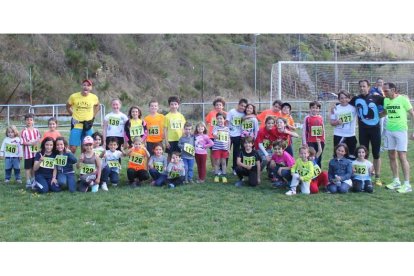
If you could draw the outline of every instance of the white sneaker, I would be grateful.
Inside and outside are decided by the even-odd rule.
[[[293,190],[289,190],[289,191],[284,194],[291,196],[289,195],[296,195],[296,191]]]
[[[391,183],[387,185],[386,184],[386,188],[392,190],[399,189],[401,186],[401,182],[399,181],[393,180],[392,183]]]
[[[412,192],[412,187],[409,185],[405,184],[403,185],[398,189],[397,190],[398,193],[405,193]]]
[[[103,182],[101,186],[101,189],[104,191],[108,191],[108,188],[106,182]]]

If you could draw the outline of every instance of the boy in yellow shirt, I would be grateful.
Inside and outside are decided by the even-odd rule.
[[[164,138],[166,147],[166,151],[168,154],[168,161],[171,161],[171,152],[182,152],[178,146],[178,142],[183,132],[184,125],[186,121],[183,115],[178,111],[180,102],[179,96],[172,96],[168,98],[168,102],[170,107],[170,112],[165,116],[164,125]]]

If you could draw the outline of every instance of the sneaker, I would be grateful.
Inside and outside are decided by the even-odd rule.
[[[383,185],[381,179],[379,178],[375,178],[375,185],[381,187]]]
[[[237,187],[242,187],[243,186],[243,182],[244,181],[240,180],[236,182],[235,185]]]
[[[224,183],[228,183],[227,177],[223,176],[222,179],[223,184]]]
[[[98,192],[99,188],[99,184],[94,184],[91,189],[91,192],[95,193]]]
[[[18,184],[22,184],[22,180],[21,179],[17,179],[16,181]]]
[[[412,188],[411,185],[403,184],[405,185],[403,185],[398,189],[397,190],[398,193],[405,193],[412,192]]]
[[[205,182],[205,180],[201,180],[199,179],[195,181],[197,182],[195,183],[201,184]]]
[[[291,196],[289,195],[296,195],[296,191],[293,190],[289,190],[289,191],[284,194]]]
[[[5,184],[7,184],[11,181],[9,179],[5,179],[4,183],[5,181]]]
[[[171,183],[169,183],[168,186],[168,188],[175,188],[175,185]]]
[[[32,183],[31,182],[27,182],[26,185],[26,189],[32,189]]]
[[[103,182],[101,186],[101,189],[104,191],[108,191],[108,188],[106,182]]]
[[[393,180],[393,182],[387,185],[386,184],[386,188],[391,190],[398,189],[402,186],[401,185],[400,181]]]
[[[214,182],[217,183],[219,183],[219,177],[217,174],[214,178]]]
[[[237,176],[237,174],[235,170],[233,170],[233,175]]]

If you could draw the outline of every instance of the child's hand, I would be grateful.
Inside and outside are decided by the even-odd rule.
[[[40,152],[40,156],[39,161],[43,161],[44,159],[44,154],[43,156]]]
[[[284,169],[280,168],[279,168],[277,172],[280,177],[282,174],[282,170]]]
[[[79,162],[82,163],[83,163],[85,157],[83,153],[80,155]]]
[[[57,179],[56,178],[52,178],[51,183],[53,185],[58,186]]]

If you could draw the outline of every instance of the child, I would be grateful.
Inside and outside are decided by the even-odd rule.
[[[133,106],[129,109],[128,114],[128,120],[125,124],[124,130],[125,136],[125,141],[129,144],[127,145],[132,146],[132,142],[134,138],[138,136],[142,138],[144,144],[148,133],[147,130],[147,126],[145,121],[141,119],[142,115],[142,113],[138,106]]]
[[[291,169],[292,176],[292,180],[290,186],[290,190],[285,195],[295,195],[298,184],[301,183],[300,189],[302,194],[310,194],[310,181],[314,175],[314,171],[313,162],[308,160],[309,154],[309,150],[307,146],[303,146],[299,148],[299,157],[294,164]]]
[[[119,160],[123,155],[122,151],[117,150],[118,146],[118,139],[115,137],[111,137],[108,144],[109,150],[106,150],[105,155],[105,166],[102,170],[101,183],[101,190],[108,191],[107,183],[109,178],[114,187],[118,186],[119,179],[119,175],[121,167]]]
[[[267,168],[268,164],[271,160],[272,156],[272,147],[273,143],[276,139],[274,135],[275,119],[276,118],[272,116],[268,116],[265,121],[265,126],[259,129],[259,131],[257,137],[255,141],[255,148],[259,150],[259,154],[261,157],[261,170],[265,167]]]
[[[183,162],[180,157],[180,153],[178,152],[172,152],[171,155],[171,162],[168,164],[167,169],[167,178],[168,188],[174,188],[178,185],[184,184],[183,183],[185,179],[185,167]]]
[[[117,150],[121,150],[121,147],[124,143],[124,130],[125,124],[128,120],[128,118],[125,114],[120,111],[121,107],[121,101],[118,99],[113,99],[111,102],[112,108],[112,112],[108,113],[104,118],[103,129],[103,142],[106,146],[106,150],[109,150],[108,144],[111,137],[116,137],[118,140],[118,146]]]
[[[223,183],[228,183],[226,173],[227,170],[226,159],[229,156],[230,140],[229,128],[223,124],[225,123],[224,114],[218,112],[216,116],[217,124],[213,129],[214,145],[213,143],[212,149],[213,153],[212,154],[214,161],[214,167],[215,173],[214,182],[217,183],[219,182],[219,170],[221,164],[222,170],[222,175],[221,173]]]
[[[280,117],[286,119],[287,123],[287,127],[288,127],[290,131],[291,129],[292,131],[296,130],[296,129],[293,117],[291,115],[291,105],[288,103],[286,102],[281,105],[281,113]]]
[[[333,194],[336,193],[347,193],[352,185],[351,177],[352,175],[352,162],[348,159],[344,157],[348,154],[348,148],[346,144],[339,143],[335,148],[335,157],[330,160],[328,173],[329,183],[327,187],[328,191]]]
[[[225,100],[223,97],[219,96],[214,99],[213,103],[214,109],[208,113],[205,119],[206,125],[208,129],[208,135],[211,140],[214,141],[214,138],[212,134],[214,126],[218,123],[217,122],[216,117],[217,113],[221,113],[225,115],[226,117],[227,113],[224,109],[225,105]],[[214,162],[212,154],[212,149],[210,152],[210,157],[211,165],[214,169]]]
[[[34,162],[34,158],[38,150],[38,145],[40,141],[41,137],[40,133],[38,129],[34,128],[34,114],[29,113],[24,116],[26,127],[21,133],[21,136],[23,148],[24,164],[26,179],[26,189],[30,189],[33,187],[32,183],[34,183],[34,172],[33,168]]]
[[[152,147],[154,152],[151,156],[148,163],[149,173],[153,179],[152,183],[151,184],[155,186],[159,187],[163,186],[167,178],[167,171],[166,173],[167,165],[167,159],[165,155],[163,155],[163,152],[162,143],[159,143]]]
[[[92,135],[93,140],[94,142],[93,146],[93,150],[98,157],[102,159],[101,160],[102,162],[105,155],[105,150],[102,146],[103,139],[103,135],[99,132],[94,132]]]
[[[256,117],[256,109],[254,105],[252,104],[247,104],[246,109],[245,115],[242,119],[242,129],[241,138],[249,136],[253,137],[253,139],[256,139],[259,129],[259,125],[258,121]]]
[[[287,126],[287,122],[286,119],[282,118],[277,118],[276,121],[276,128],[272,129],[275,131],[274,132],[273,134],[276,140],[286,141],[287,146],[285,150],[292,156],[293,156],[292,141],[291,137],[295,137],[296,138],[300,136],[298,134],[294,132],[289,130]]]
[[[307,145],[308,147],[312,147],[316,148],[317,144],[316,139],[320,138],[322,148],[322,152],[324,148],[325,133],[323,117],[319,115],[321,105],[318,101],[314,101],[309,103],[310,110],[310,114],[305,117],[303,125],[302,138],[302,145]],[[316,163],[321,167],[322,155],[321,155],[316,159]]]
[[[6,136],[3,141],[1,146],[0,153],[0,158],[5,160],[5,182],[6,184],[10,182],[12,174],[12,170],[14,169],[14,173],[16,182],[20,184],[22,183],[20,172],[20,161],[23,156],[23,152],[21,142],[17,128],[13,124],[12,126],[7,127],[5,132]]]
[[[80,169],[80,186],[79,188],[80,192],[87,192],[90,186],[92,192],[98,192],[101,175],[101,159],[97,156],[93,150],[93,146],[94,142],[92,136],[86,136],[83,141],[83,147],[82,152],[80,156],[79,161],[77,164],[77,168]]]
[[[230,138],[233,149],[233,165],[232,163],[233,174],[235,174],[235,169],[237,166],[236,162],[240,152],[241,146],[242,121],[242,119],[245,115],[245,111],[248,103],[247,99],[243,98],[239,100],[237,108],[233,108],[227,113],[226,120],[226,124],[229,128]]]
[[[141,137],[138,136],[134,138],[133,147],[125,151],[124,150],[124,154],[129,156],[129,160],[128,164],[127,173],[128,180],[131,188],[136,188],[141,186],[141,182],[149,179],[149,175],[146,169],[147,167],[147,160],[150,154],[143,144]]]
[[[48,122],[49,131],[46,131],[43,135],[42,141],[47,137],[52,137],[56,142],[56,138],[62,136],[58,130],[57,129],[58,122],[56,118],[54,117],[53,117],[49,119]]]
[[[57,183],[59,187],[67,185],[69,192],[74,193],[76,190],[75,172],[73,166],[73,165],[77,163],[77,159],[74,155],[69,148],[68,143],[64,137],[57,137],[55,142],[57,154],[55,158],[55,166],[57,173]]]
[[[46,137],[41,144],[41,151],[37,152],[34,158],[34,162],[33,169],[35,173],[35,189],[40,193],[46,193],[50,191],[56,192],[60,192],[61,190],[60,186],[57,184],[55,166],[55,161],[56,153],[54,139],[51,137]]]
[[[178,111],[180,100],[177,96],[172,96],[168,98],[168,103],[170,108],[170,112],[165,116],[164,127],[164,140],[166,144],[166,150],[168,154],[168,160],[170,160],[172,152],[177,151],[175,152],[180,152],[180,148],[178,147],[178,143],[179,139],[182,135],[184,125],[186,121],[183,115]]]
[[[274,100],[276,101],[273,101],[271,109],[267,109],[262,111],[257,117],[262,127],[265,123],[268,117],[271,116],[275,118],[277,118],[281,116],[281,109],[282,101],[278,100]]]
[[[318,193],[321,186],[325,188],[328,184],[328,172],[326,171],[322,171],[322,170],[316,162],[316,158],[318,158],[322,153],[321,145],[320,143],[320,139],[317,139],[318,149],[317,153],[313,147],[309,147],[309,157],[308,159],[313,162],[314,168],[314,176],[311,181],[310,186],[310,190],[311,194]]]
[[[364,191],[369,193],[373,193],[373,186],[371,180],[371,175],[373,175],[373,164],[368,160],[369,156],[369,152],[365,146],[361,145],[362,146],[357,147],[355,153],[357,159],[352,162],[353,176],[352,175],[353,189],[354,192],[360,192]]]
[[[164,125],[164,121],[165,119],[163,114],[158,113],[159,105],[156,99],[149,102],[149,108],[150,114],[145,117],[144,120],[146,123],[148,134],[146,141],[147,149],[152,156],[154,153],[154,146],[159,143],[162,143],[164,135],[163,133]]]
[[[243,149],[240,153],[240,155],[237,159],[237,163],[236,172],[239,179],[235,184],[236,187],[241,187],[243,184],[243,176],[248,176],[248,184],[251,186],[255,186],[259,185],[261,181],[260,177],[261,173],[260,162],[260,157],[256,150],[253,149],[254,142],[253,141],[253,137],[249,136],[243,139]]]
[[[291,155],[285,150],[287,142],[285,141],[274,141],[273,144],[273,149],[274,151],[269,164],[268,175],[271,180],[274,187],[279,187],[283,186],[292,179],[291,172],[290,172],[292,167],[295,163],[295,161]]]
[[[206,178],[206,174],[207,168],[206,169],[207,157],[207,148],[212,147],[214,143],[208,136],[206,126],[202,121],[196,124],[194,135],[195,135],[195,158],[197,166],[198,172],[198,178],[197,183],[204,183]]]
[[[195,159],[194,160],[195,152],[195,139],[193,135],[192,134],[192,123],[190,122],[186,122],[184,126],[184,132],[183,136],[181,136],[179,140],[178,145],[181,150],[182,154],[181,155],[182,160],[185,166],[185,172],[186,178],[185,182],[187,182],[191,184],[193,183],[193,170]]]
[[[333,143],[334,147],[340,143],[344,143],[347,144],[350,154],[349,158],[355,159],[354,153],[357,144],[357,140],[355,135],[356,131],[356,123],[357,117],[356,108],[348,103],[351,99],[351,95],[347,90],[341,89],[338,94],[338,99],[340,103],[331,109],[331,113],[330,124],[335,127],[334,132]]]

